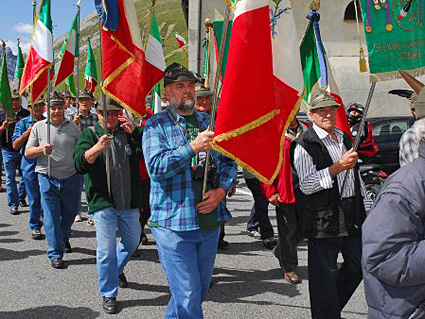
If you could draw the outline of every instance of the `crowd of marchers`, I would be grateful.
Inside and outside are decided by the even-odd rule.
[[[164,318],[203,319],[202,304],[210,288],[217,249],[228,249],[229,244],[225,239],[225,223],[232,218],[226,206],[226,198],[234,195],[238,183],[236,162],[211,149],[214,131],[209,127],[213,93],[199,83],[199,78],[180,64],[174,63],[165,70],[162,109],[154,114],[150,109],[141,122],[131,117],[118,102],[108,97],[98,102],[87,89],[80,91],[78,101],[68,92],[50,94],[48,111],[44,97],[27,106],[28,110],[22,108],[19,94],[12,92],[13,116],[1,115],[0,130],[3,162],[6,180],[7,203],[12,215],[19,215],[19,206],[30,206],[29,226],[33,240],[47,240],[47,256],[52,268],[63,269],[66,262],[65,254],[72,252],[71,229],[73,223],[82,221],[81,194],[84,190],[88,206],[87,223],[96,230],[98,283],[103,310],[110,314],[119,312],[118,289],[130,286],[123,270],[133,254],[140,254],[139,245],[148,240],[144,230],[148,226],[154,237],[163,271],[169,285],[171,296]],[[362,105],[354,102],[346,107],[352,135],[335,127],[338,108],[344,107],[328,92],[321,89],[308,105],[308,123],[293,117],[288,125],[282,148],[282,166],[272,185],[264,184],[246,170],[242,171],[244,179],[253,196],[254,202],[247,225],[247,234],[260,240],[278,258],[283,278],[290,284],[299,284],[297,246],[303,239],[308,241],[308,279],[312,319],[341,319],[341,312],[363,279],[369,318],[378,319],[425,318],[425,154],[425,89],[417,80],[407,75],[406,80],[416,92],[410,98],[410,106],[416,122],[402,137],[400,144],[400,160],[403,167],[389,177],[373,203],[367,192],[359,170],[359,157],[364,161],[377,153],[369,123],[360,126],[365,111]],[[269,203],[275,207],[278,233],[277,242],[268,214]],[[359,151],[353,149],[353,140],[361,134]],[[15,180],[18,169],[22,176],[18,187]],[[344,262],[337,263],[341,253]]]

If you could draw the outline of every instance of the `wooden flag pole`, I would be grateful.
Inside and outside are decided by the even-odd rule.
[[[219,53],[216,74],[215,72],[214,89],[212,99],[212,107],[211,111],[210,122],[208,130],[212,130],[215,125],[215,118],[217,110],[219,98],[218,94],[219,92],[219,84],[220,78],[223,62],[224,50],[227,38],[227,33],[230,17],[231,8],[226,5],[225,15],[223,25],[223,31],[220,43],[220,49]],[[206,157],[204,172],[202,195],[203,197],[205,194],[207,185],[208,169],[210,162],[210,151],[208,151]]]
[[[99,19],[99,25],[100,47],[100,59],[101,81],[100,85],[102,88],[102,92],[103,114],[103,118],[104,134],[108,136],[107,124],[107,120],[108,114],[107,116],[106,97],[105,90],[103,86],[104,85],[103,78],[103,69],[102,36],[102,30],[100,18]],[[107,151],[109,150],[105,150],[105,163],[106,169],[107,183],[108,191],[110,196],[112,195],[111,190],[111,184],[110,163],[111,161],[110,156],[110,152]]]

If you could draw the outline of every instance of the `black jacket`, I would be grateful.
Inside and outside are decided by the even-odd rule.
[[[304,195],[299,189],[298,177],[293,163],[295,146],[299,144],[303,147],[312,158],[317,170],[324,169],[334,164],[326,147],[317,135],[312,126],[304,134],[293,142],[291,146],[291,161],[295,175],[294,182],[296,201],[302,203],[302,208],[304,219],[304,235],[307,237],[338,237],[340,233],[340,214],[344,213],[345,226],[350,236],[359,236],[361,227],[366,215],[361,194],[358,167],[355,168],[355,197],[348,202],[342,203],[340,198],[338,182],[335,178],[332,189],[325,189],[310,195]],[[344,133],[344,144],[347,149],[351,149],[352,143],[348,134]]]

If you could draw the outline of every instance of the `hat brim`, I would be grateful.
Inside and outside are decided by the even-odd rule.
[[[336,107],[340,107],[340,103],[339,105],[336,101],[329,100],[325,100],[318,103],[313,106],[309,105],[308,110],[309,108],[309,112],[310,111],[325,107],[332,106]]]
[[[106,110],[109,111],[119,111],[123,110],[122,108],[114,105],[106,105]],[[104,110],[104,106],[100,104],[99,104],[96,109],[97,110],[102,111]]]
[[[193,76],[187,75],[181,75],[174,79],[164,78],[164,86],[165,86],[171,83],[182,82],[188,82],[199,83],[199,81],[196,77],[192,75]]]
[[[204,97],[209,96],[210,98],[213,94],[212,92],[208,91],[197,91],[196,94],[197,97]]]

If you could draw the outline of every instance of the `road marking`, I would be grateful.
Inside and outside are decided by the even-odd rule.
[[[243,195],[247,195],[253,197],[251,192],[249,191],[248,191],[238,188],[236,192],[236,194],[238,193],[242,193]]]

